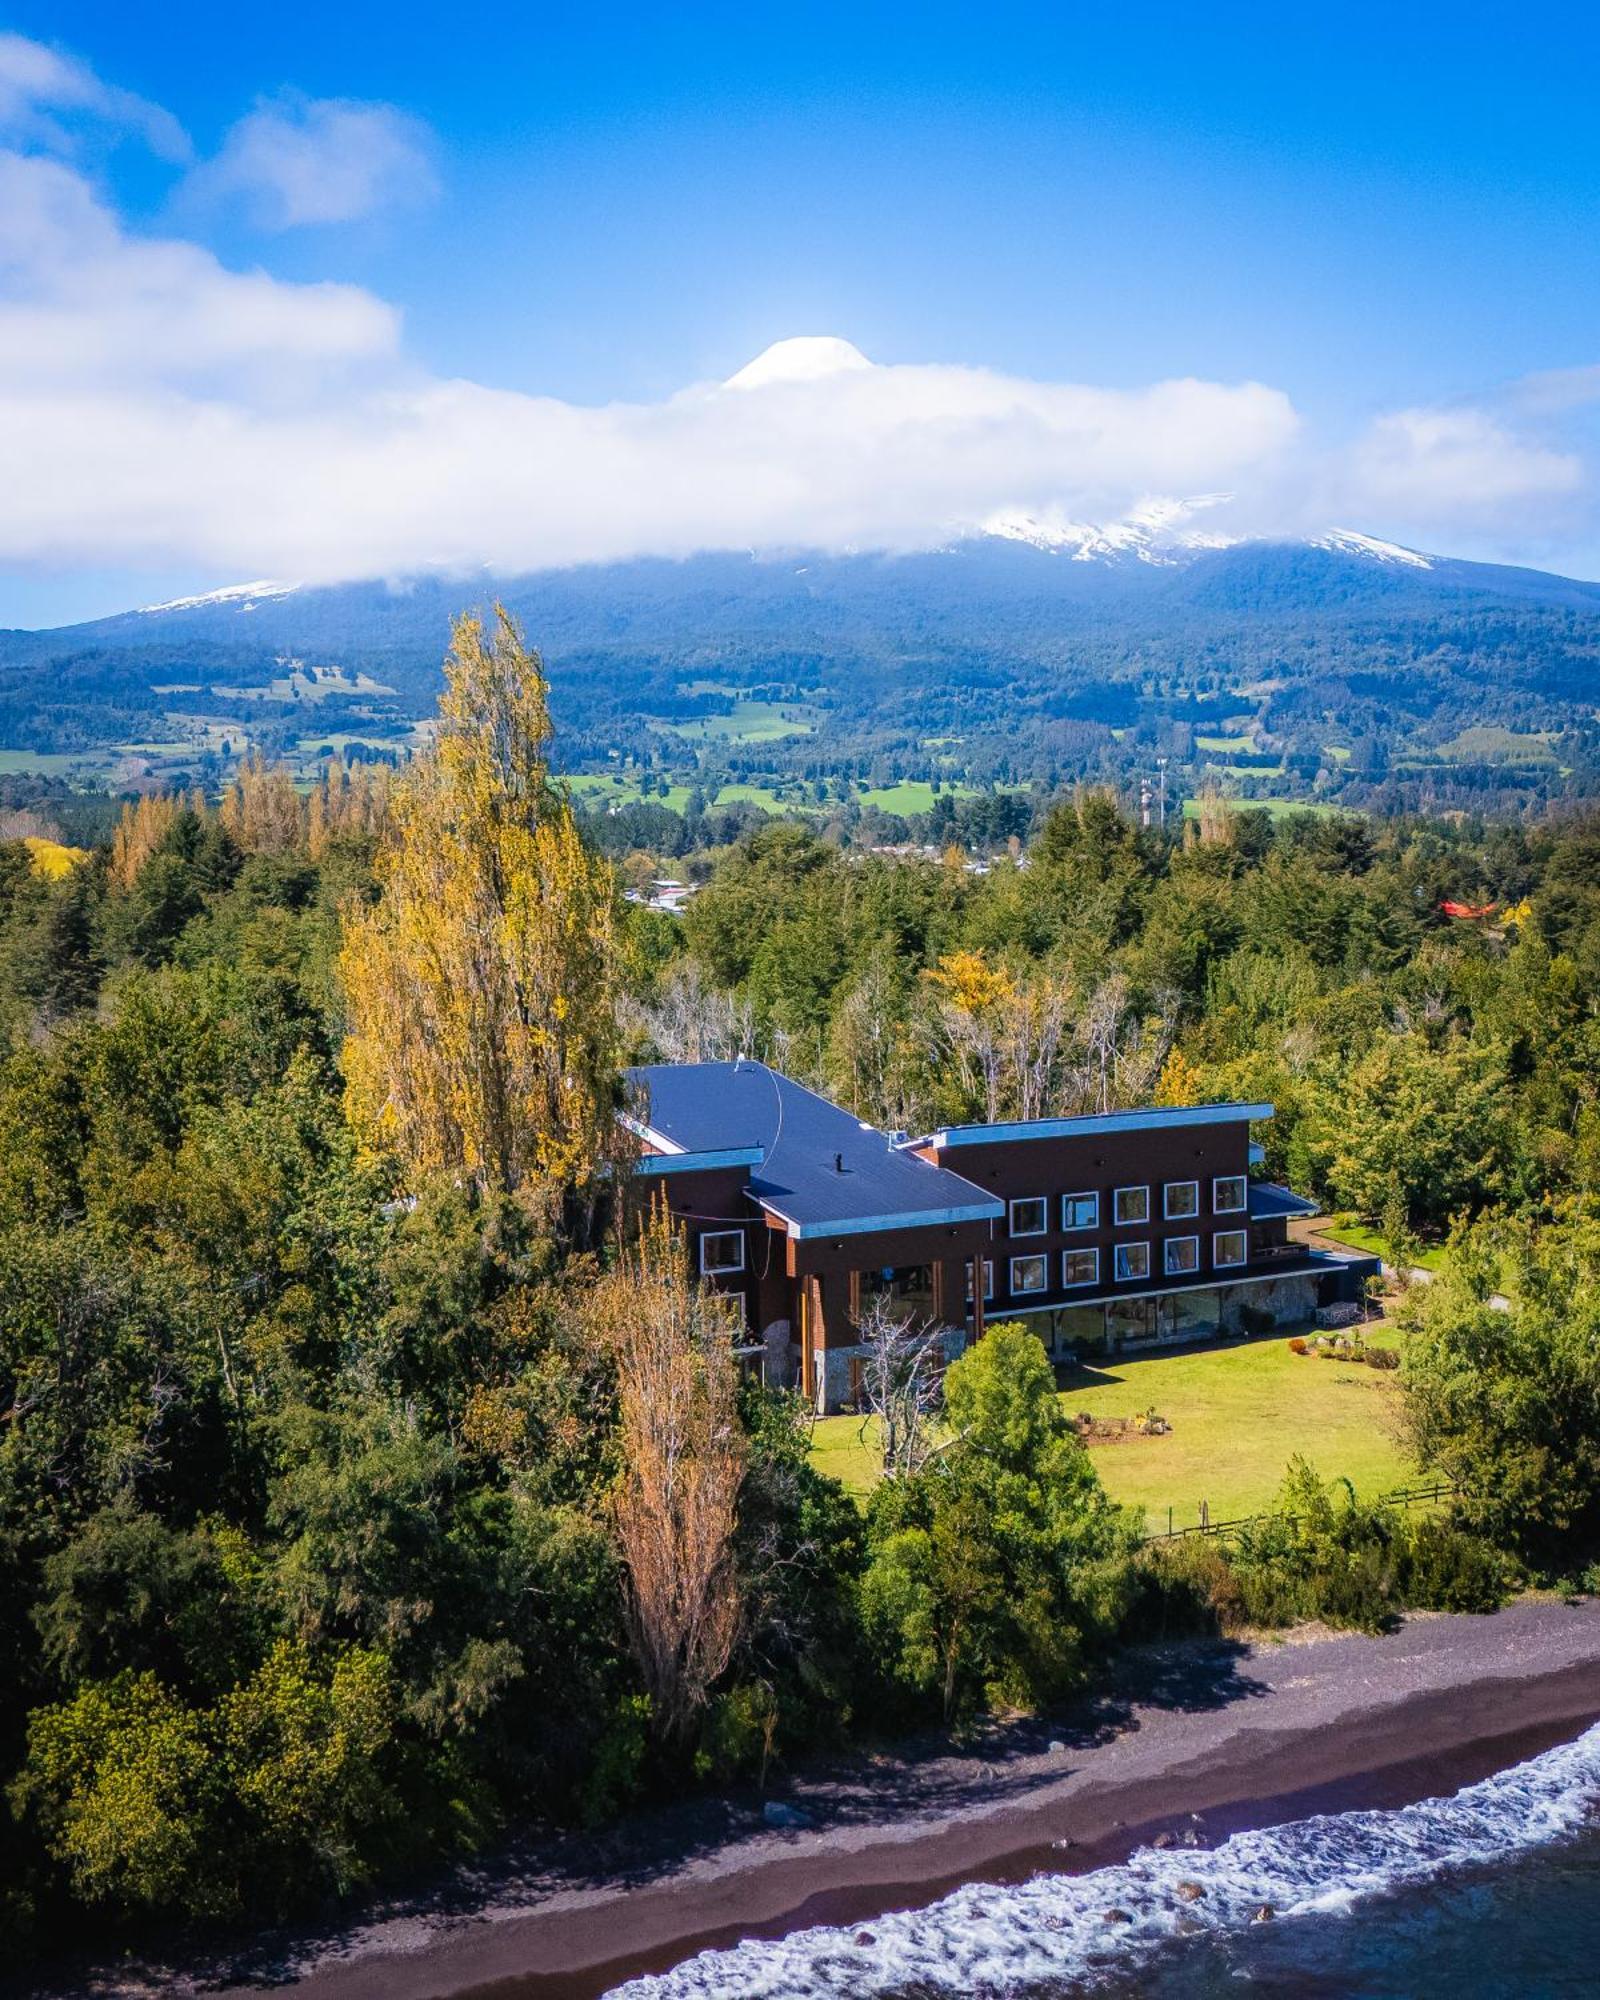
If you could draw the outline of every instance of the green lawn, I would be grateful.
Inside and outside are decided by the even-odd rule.
[[[1062,1394],[1065,1408],[1104,1417],[1132,1416],[1153,1407],[1173,1425],[1170,1434],[1092,1445],[1093,1460],[1107,1489],[1117,1500],[1143,1508],[1150,1530],[1178,1527],[1193,1525],[1205,1500],[1215,1521],[1270,1510],[1289,1457],[1300,1452],[1326,1477],[1348,1476],[1362,1495],[1374,1496],[1414,1481],[1417,1475],[1393,1433],[1399,1395],[1395,1376],[1352,1364],[1293,1355],[1284,1337],[1251,1342],[1110,1361]],[[875,1465],[856,1416],[819,1419],[813,1434],[814,1463],[863,1496],[875,1481]]]
[[[1393,1262],[1389,1248],[1378,1232],[1349,1218],[1336,1217],[1332,1223],[1318,1232],[1330,1241],[1380,1257],[1385,1262]],[[1431,1271],[1440,1269],[1446,1256],[1442,1245],[1417,1251],[1415,1259],[1416,1264]]]
[[[1231,752],[1249,752],[1255,747],[1253,739],[1247,735],[1211,735],[1197,734],[1194,739],[1195,746],[1199,751],[1216,753]]]

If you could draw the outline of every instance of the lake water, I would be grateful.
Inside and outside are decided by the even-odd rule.
[[[663,1975],[638,1979],[616,1990],[628,2000],[932,2000],[955,1994],[1041,2000],[1081,1993],[1191,2000],[1250,1992],[1285,2000],[1316,1996],[1446,1996],[1448,2000],[1600,1994],[1600,1724],[1583,1735],[1447,1797],[1396,1809],[1327,1814],[1235,1835],[1211,1850],[1142,1850],[1124,1864],[1082,1875],[1040,1873],[1024,1884],[971,1884],[925,1908],[894,1913],[851,1928],[810,1930],[699,1955]]]

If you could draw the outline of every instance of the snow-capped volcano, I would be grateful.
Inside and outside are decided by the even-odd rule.
[[[852,342],[837,336],[797,336],[775,342],[729,378],[724,386],[748,390],[772,385],[814,382],[836,375],[870,370],[873,364]]]
[[[1196,515],[1227,502],[1231,495],[1219,494],[1182,498],[1155,498],[1143,502],[1121,518],[1105,524],[1074,521],[1058,509],[1034,513],[1008,509],[990,516],[982,525],[983,534],[1015,541],[1080,562],[1132,559],[1157,566],[1178,563],[1198,552],[1231,547],[1240,538],[1193,524]]]
[[[1148,499],[1119,519],[1098,524],[1072,520],[1059,511],[1004,510],[983,521],[983,535],[1014,541],[1082,563],[1116,563],[1135,561],[1157,567],[1172,567],[1188,563],[1204,553],[1265,541],[1310,547],[1387,566],[1429,570],[1435,565],[1432,557],[1391,542],[1350,530],[1334,528],[1310,537],[1254,537],[1231,534],[1197,523],[1194,517],[1228,502],[1230,495],[1220,494],[1177,499]]]
[[[1397,544],[1349,530],[1335,529],[1310,539],[1309,545],[1342,554],[1353,555],[1386,564],[1425,570],[1434,568],[1435,558]]]
[[[221,587],[212,591],[139,608],[142,616],[219,605],[232,605],[241,610],[252,610],[257,602],[277,600],[291,595],[302,587],[298,584],[267,580],[259,580]]]

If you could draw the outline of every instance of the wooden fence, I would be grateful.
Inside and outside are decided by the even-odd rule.
[[[1197,1537],[1229,1538],[1272,1522],[1283,1522],[1292,1528],[1300,1517],[1291,1513],[1273,1511],[1222,1521],[1211,1521],[1206,1503],[1201,1502],[1201,1522],[1185,1528],[1172,1528],[1173,1509],[1168,1509],[1169,1528],[1141,1537],[1141,1546]],[[1377,1505],[1403,1508],[1436,1503],[1459,1496],[1461,1489],[1448,1481],[1397,1489],[1381,1496]]]

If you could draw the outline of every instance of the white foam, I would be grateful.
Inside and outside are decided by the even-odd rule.
[[[1081,1876],[1042,1874],[1021,1885],[970,1884],[929,1908],[893,1913],[847,1929],[818,1928],[696,1956],[663,1975],[641,1978],[614,1990],[629,2000],[833,2000],[922,1988],[956,1994],[1005,1994],[1033,1982],[1121,1973],[1187,1929],[1225,1933],[1249,1924],[1264,1903],[1281,1919],[1349,1908],[1370,1897],[1561,1839],[1580,1829],[1600,1795],[1600,1724],[1575,1740],[1445,1798],[1390,1811],[1357,1811],[1236,1834],[1212,1851],[1142,1849],[1125,1864]],[[1179,1884],[1198,1884],[1204,1894],[1190,1900]],[[1111,1909],[1129,1920],[1106,1920]]]

